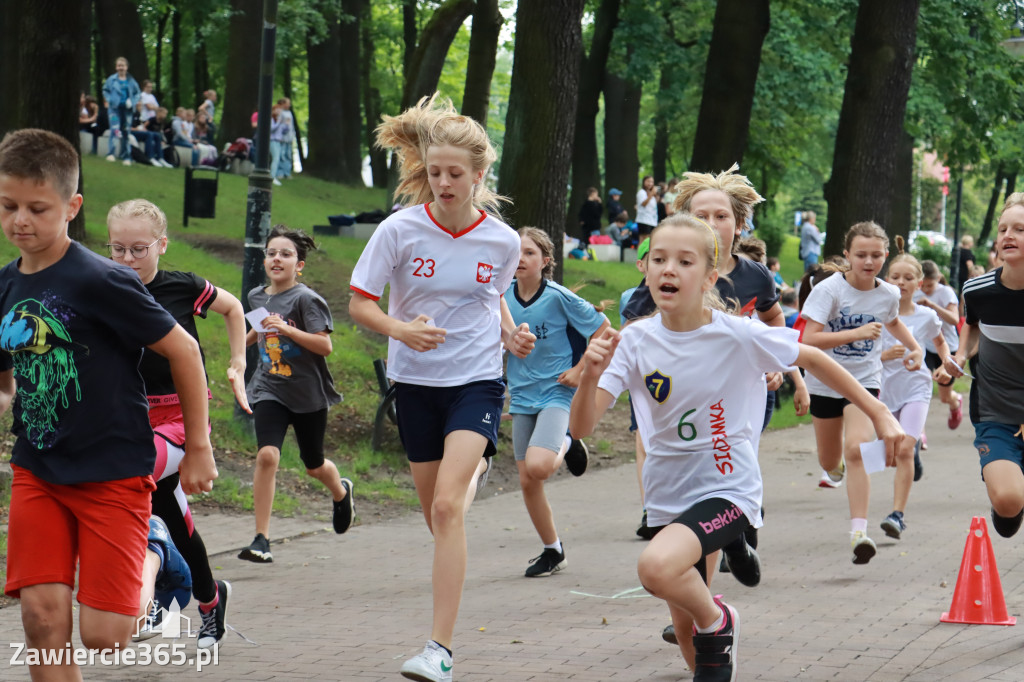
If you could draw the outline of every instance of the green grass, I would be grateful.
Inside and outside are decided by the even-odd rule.
[[[780,273],[786,282],[791,286],[804,275],[804,271],[803,261],[799,260],[799,244],[800,240],[798,236],[790,234],[786,236],[779,255],[780,265]]]

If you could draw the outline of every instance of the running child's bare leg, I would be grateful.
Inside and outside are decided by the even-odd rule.
[[[1024,506],[1024,472],[1016,462],[1009,460],[995,460],[985,465],[982,471],[987,491],[992,508],[997,515],[1006,518],[1012,518],[1020,514]]]
[[[63,649],[71,640],[73,624],[71,586],[59,583],[47,583],[20,588],[20,597],[22,620],[27,648],[42,649],[58,650]],[[42,665],[28,667],[32,681],[79,681],[83,679],[79,668],[75,665],[62,666]]]
[[[868,510],[870,495],[870,479],[865,470],[859,444],[875,440],[874,428],[869,418],[859,409],[851,404],[844,407],[844,452],[847,468],[847,489],[851,519],[866,519]]]
[[[253,486],[256,532],[269,538],[269,527],[276,487],[276,474],[280,458],[280,449],[270,446],[265,446],[258,451]]]
[[[341,482],[341,478],[336,466],[332,461],[325,459],[323,465],[315,469],[307,469],[307,474],[324,484],[332,494],[332,497],[335,502],[341,501],[345,497],[347,493]]]
[[[79,627],[82,641],[85,647],[92,649],[112,649],[116,646],[123,648],[128,644],[137,622],[135,616],[100,610],[80,603]]]
[[[517,461],[520,483],[526,508],[542,542],[546,545],[554,544],[558,538],[552,511],[544,490],[544,482],[560,466],[565,450],[564,446],[559,454],[541,447],[531,447],[527,449],[525,461]]]
[[[668,525],[653,538],[638,560],[638,575],[644,588],[654,596],[664,600],[670,605],[688,614],[699,627],[709,627],[720,617],[721,611],[714,601],[708,587],[694,565],[703,557],[700,541],[691,529],[677,522]]]
[[[843,457],[843,419],[839,417],[826,419],[813,417],[813,423],[819,464],[824,471],[831,471],[839,467]]]
[[[142,577],[142,587],[140,593],[140,601],[139,610],[137,616],[141,618],[147,614],[148,609],[154,598],[155,585],[161,564],[160,556],[147,547],[146,556],[143,564]]]
[[[411,463],[413,476],[426,520],[435,540],[432,576],[433,592],[433,621],[431,639],[450,649],[455,624],[461,599],[467,560],[467,551],[464,518],[467,493],[487,444],[487,438],[480,434],[468,431],[454,431],[445,438],[444,456],[440,462]],[[433,482],[433,489],[425,487]]]

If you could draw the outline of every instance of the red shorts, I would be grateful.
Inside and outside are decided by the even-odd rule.
[[[47,483],[22,467],[12,464],[13,478],[9,518],[6,595],[18,598],[22,588],[46,583],[62,583],[74,588],[76,562],[79,569],[78,602],[99,610],[133,616],[138,614],[142,568],[146,552],[152,492],[155,488],[151,475],[104,482],[61,485]]]

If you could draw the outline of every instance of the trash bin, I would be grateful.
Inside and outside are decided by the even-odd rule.
[[[183,225],[187,228],[189,217],[208,218],[215,218],[216,198],[218,190],[218,181],[219,169],[212,167],[185,168],[184,207]],[[206,173],[212,173],[213,177],[198,177]]]

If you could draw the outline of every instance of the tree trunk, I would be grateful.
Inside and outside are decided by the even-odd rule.
[[[441,6],[434,11],[419,37],[415,52],[412,56],[410,68],[406,71],[406,78],[403,94],[403,110],[414,104],[421,98],[433,94],[436,90],[449,48],[461,25],[472,12],[475,4],[473,0],[446,0]]]
[[[667,105],[663,104],[666,98],[662,96],[669,92],[672,86],[671,77],[671,66],[666,64],[661,67],[659,78],[659,97],[657,98],[654,122],[655,130],[652,154],[652,173],[656,181],[667,181],[669,177],[667,171],[668,149],[669,142],[668,121],[670,114],[667,110]]]
[[[0,7],[0,62],[3,66],[0,70],[0,93],[19,93],[20,23],[24,3],[14,2],[1,2]],[[19,127],[17,99],[13,101],[7,101],[5,106],[0,106],[0,136]]]
[[[503,18],[499,10],[498,0],[477,0],[477,7],[473,15],[472,29],[462,105],[462,114],[472,117],[486,127],[489,105],[491,82],[496,62],[496,54]]]
[[[171,80],[169,90],[167,94],[167,106],[173,116],[175,107],[180,106],[181,86],[181,13],[175,9],[171,9],[172,14],[171,64]]]
[[[194,40],[196,47],[193,59],[193,103],[185,103],[186,108],[196,109],[205,99],[204,93],[209,87],[209,68],[206,43],[200,31],[199,17],[195,17]],[[259,54],[259,47],[253,54]]]
[[[368,2],[364,9],[364,15],[361,27],[362,58],[361,63],[365,121],[365,137],[370,160],[373,188],[386,188],[388,184],[387,156],[385,151],[376,147],[374,131],[380,120],[381,101],[380,90],[372,85],[371,76],[375,67],[375,37],[372,30],[372,13]]]
[[[1007,181],[1006,188],[1004,196],[1004,201],[1008,197],[1015,192],[1015,185],[1017,174],[1016,172],[1011,172],[1007,177]]]
[[[290,54],[282,59],[282,91],[285,97],[289,99],[292,103],[293,123],[295,139],[295,151],[298,155],[301,166],[304,168],[306,161],[306,155],[302,144],[303,134],[297,115],[295,115],[295,102],[292,73],[293,71],[293,62],[292,57]]]
[[[403,26],[403,61],[404,71],[407,79],[409,78],[412,70],[413,57],[416,51],[418,31],[417,20],[417,0],[403,0],[402,10]]]
[[[155,60],[155,73],[153,79],[155,96],[159,102],[163,102],[163,44],[168,22],[171,14],[171,10],[167,10],[159,17],[157,28],[157,38]]]
[[[585,0],[520,0],[516,14],[517,25],[511,86],[499,186],[499,192],[514,200],[514,207],[507,212],[517,226],[532,225],[544,230],[557,246],[563,243],[563,217],[566,207],[566,188],[569,177],[578,97],[580,56],[582,49],[581,19]],[[555,279],[561,280],[561,268],[556,266]]]
[[[350,176],[346,158],[340,151],[345,148],[345,130],[340,123],[344,115],[342,103],[343,95],[341,88],[342,54],[341,29],[337,3],[328,0],[322,0],[318,6],[327,24],[328,31],[326,36],[314,45],[312,33],[307,36],[307,46],[309,93],[308,152],[304,172],[321,179],[338,182],[344,181]]]
[[[597,146],[596,119],[600,108],[599,104],[613,35],[618,22],[620,0],[602,0],[595,16],[594,31],[589,55],[580,54],[579,90],[572,157],[571,195],[566,213],[565,230],[574,236],[578,231],[578,212],[586,198],[587,187],[598,188],[599,195],[603,197]]]
[[[604,129],[605,187],[615,187],[623,192],[620,201],[632,219],[636,217],[635,200],[640,169],[638,150],[638,134],[642,85],[632,83],[617,75],[608,72],[604,87],[605,116]]]
[[[894,240],[895,236],[899,235],[903,237],[904,241],[909,243],[909,233],[911,229],[913,196],[913,181],[915,169],[914,158],[914,138],[904,130],[900,137],[897,151],[896,166],[891,195],[892,215],[890,223],[886,226],[890,239]],[[895,249],[890,249],[892,255],[895,255]]]
[[[258,54],[260,56],[263,20],[261,3],[253,3],[248,0],[232,0],[228,31],[228,51],[226,63],[224,93],[218,138],[220,144],[242,137],[249,138],[254,137],[251,124],[251,115],[257,108],[257,96],[259,84]]]
[[[828,206],[827,235],[824,252],[825,256],[841,253],[845,231],[859,221],[872,220],[887,228],[893,217],[890,192],[879,190],[893,187],[913,66],[919,1],[861,0],[856,21],[843,101],[837,129],[832,173],[823,190]]]
[[[993,187],[980,234],[976,243],[980,246],[985,244],[990,236],[1003,184],[1006,177],[1004,173],[1005,162],[1000,161],[997,166]]]
[[[93,17],[93,4],[91,0],[82,0],[79,5],[80,13],[78,26],[79,34],[77,43],[78,51],[76,58],[79,70],[77,80],[80,91],[88,94],[90,90],[91,45]],[[3,3],[7,4],[19,4],[17,3]],[[4,92],[11,92],[6,90],[0,90]]]
[[[96,19],[101,35],[102,73],[108,75],[115,72],[115,62],[118,57],[125,57],[129,63],[129,73],[140,83],[150,77],[141,23],[137,9],[137,3],[127,0],[95,0]]]
[[[690,170],[709,172],[722,171],[741,161],[747,144],[750,120],[763,42],[770,25],[769,0],[719,0],[716,9]]]
[[[340,45],[345,47],[341,51],[340,88],[342,117],[338,123],[343,129],[343,146],[337,152],[344,156],[346,173],[343,182],[361,185],[362,153],[362,137],[360,63],[361,18],[366,0],[342,0],[341,6],[343,15],[340,26]]]
[[[17,25],[4,27],[15,31],[8,35],[16,35],[19,49],[17,75],[17,104],[10,103],[11,108],[17,108],[18,113],[15,128],[40,128],[54,132],[65,138],[79,150],[78,117],[80,88],[78,63],[81,13],[78,0],[37,0],[21,4]],[[74,240],[82,241],[85,237],[84,212],[80,211],[69,227],[69,234]],[[82,183],[80,171],[77,191],[81,191]]]

